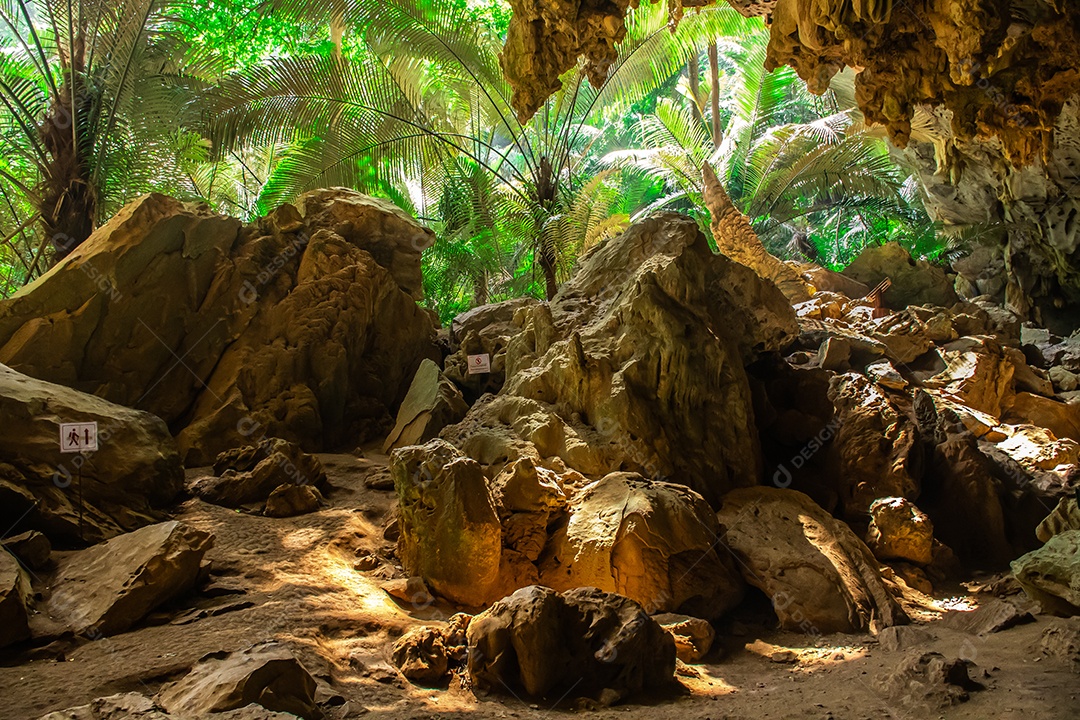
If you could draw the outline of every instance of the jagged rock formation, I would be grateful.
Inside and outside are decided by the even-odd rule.
[[[760,454],[744,365],[763,352],[777,350],[795,337],[795,317],[782,293],[750,269],[712,252],[695,222],[683,215],[661,214],[645,220],[595,250],[550,304],[519,307],[513,318],[519,329],[505,347],[505,383],[498,395],[482,398],[461,423],[446,429],[442,435],[496,474],[506,462],[525,456],[556,469],[571,469],[594,479],[622,469],[687,484],[713,504],[728,488],[753,484],[760,479]]]
[[[7,527],[34,528],[65,544],[98,541],[164,519],[164,509],[175,500],[183,487],[183,470],[175,443],[164,423],[152,414],[120,406],[92,395],[25,376],[0,364],[0,523]],[[99,450],[87,454],[59,452],[60,423],[97,422]]]
[[[420,291],[420,252],[433,242],[433,234],[388,203],[345,190],[319,190],[248,225],[160,195],[147,195],[133,202],[48,273],[0,305],[0,361],[31,376],[75,387],[127,406],[151,411],[170,424],[188,465],[208,464],[222,450],[270,436],[298,442],[309,450],[370,439],[384,433],[422,357],[433,356],[433,320],[415,303]]]

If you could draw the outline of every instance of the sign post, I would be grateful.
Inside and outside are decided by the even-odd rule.
[[[90,452],[98,450],[98,433],[97,422],[72,423],[60,423],[60,453],[77,453]],[[77,462],[78,501],[79,507],[79,530],[80,540],[84,540],[84,512],[83,491],[81,475],[82,462]]]

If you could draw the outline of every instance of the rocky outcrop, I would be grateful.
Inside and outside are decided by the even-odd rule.
[[[506,383],[499,394],[476,403],[464,421],[443,431],[443,435],[495,475],[506,461],[528,456],[542,464],[572,469],[592,479],[623,469],[687,484],[714,505],[725,490],[756,483],[761,477],[761,462],[745,365],[766,351],[777,351],[795,337],[795,316],[783,294],[748,268],[712,252],[693,219],[662,213],[637,224],[593,251],[550,304],[520,308],[514,319],[521,328],[507,343],[505,365]]]
[[[468,630],[468,675],[474,686],[496,692],[523,692],[533,697],[588,697],[606,706],[642,691],[663,688],[673,681],[676,657],[674,639],[631,600],[592,588],[581,588],[559,594],[548,588],[532,586],[520,589],[471,620]]]
[[[748,218],[734,205],[712,167],[706,162],[703,167],[703,200],[710,213],[713,237],[721,254],[752,269],[762,278],[775,284],[792,304],[799,303],[811,299],[807,284],[793,267],[776,258],[767,251],[754,231]]]
[[[198,580],[204,555],[213,543],[213,536],[177,521],[172,521],[143,528],[69,555],[59,562],[47,610],[52,620],[78,634],[96,637],[116,634],[129,629],[157,607],[190,591]]]
[[[29,578],[16,559],[4,550],[0,548],[0,648],[28,639],[31,635],[28,623],[27,601],[31,593]]]
[[[899,243],[891,242],[878,246],[872,245],[863,250],[843,271],[843,275],[873,288],[887,278],[891,283],[881,296],[883,303],[891,309],[901,310],[911,305],[931,305],[948,307],[956,303],[958,299],[951,280],[941,268],[930,265],[926,260],[914,260]]]
[[[203,717],[255,704],[272,711],[279,711],[310,720],[320,720],[325,716],[315,701],[316,681],[286,647],[269,641],[240,651],[216,653],[203,658],[185,677],[164,687],[155,700],[172,715],[187,717]]]
[[[234,508],[249,504],[263,504],[274,494],[293,493],[298,500],[301,496],[315,497],[314,492],[328,489],[326,474],[318,458],[302,451],[298,445],[278,438],[267,438],[254,445],[246,445],[221,453],[214,462],[214,475],[195,478],[188,487],[192,494],[209,503]],[[287,488],[309,488],[311,492],[297,494]]]
[[[434,235],[385,202],[340,189],[315,191],[248,225],[160,195],[147,195],[131,203],[49,272],[0,305],[0,361],[33,377],[67,385],[160,416],[177,435],[183,458],[188,465],[208,464],[220,451],[271,436],[295,441],[310,451],[371,439],[384,433],[422,358],[433,354],[433,322],[418,305],[420,252],[434,241]]]
[[[0,522],[6,527],[35,528],[59,543],[71,544],[100,541],[165,518],[162,509],[175,499],[183,487],[183,470],[176,446],[164,423],[154,415],[113,404],[100,398],[23,375],[0,364],[0,496]],[[97,422],[97,452],[60,454],[60,423]]]
[[[1017,580],[1031,598],[1041,604],[1044,611],[1057,615],[1068,616],[1080,614],[1080,530],[1068,530],[1052,536],[1043,547],[1026,554],[1011,563],[1011,568]]]
[[[432,360],[424,358],[398,411],[396,424],[384,443],[384,453],[396,448],[424,443],[436,437],[443,428],[463,419],[468,410],[468,406],[457,387],[443,376],[438,366]]]
[[[502,529],[481,466],[445,441],[433,440],[424,445],[407,447],[393,452],[391,470],[400,505],[400,535],[398,553],[405,571],[421,577],[434,591],[451,600],[469,606],[481,606],[501,596]]]
[[[631,473],[614,473],[582,489],[571,499],[568,522],[553,534],[540,565],[540,582],[561,591],[579,587],[595,587],[625,596],[639,603],[647,612],[678,611],[714,619],[736,606],[743,596],[743,583],[728,554],[716,548],[720,532],[714,513],[700,496],[683,486],[650,481]]]
[[[933,557],[933,526],[929,518],[911,502],[903,498],[880,498],[870,505],[871,521],[867,536],[867,544],[876,557],[883,560],[904,560],[921,565],[931,564]]]
[[[745,580],[769,596],[783,628],[816,635],[834,632],[857,632],[870,630],[872,620],[878,628],[909,622],[882,579],[877,562],[865,544],[844,524],[832,518],[804,494],[790,490],[759,487],[735,490],[726,495],[718,515],[724,544],[737,556]]]

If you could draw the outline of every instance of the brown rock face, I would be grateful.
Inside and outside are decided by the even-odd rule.
[[[436,592],[450,600],[471,606],[480,606],[499,596],[500,564],[502,557],[502,529],[483,473],[479,465],[443,440],[433,440],[424,445],[403,448],[393,452],[391,469],[400,505],[400,537],[398,545],[399,556],[406,571],[419,576]]]
[[[558,590],[589,586],[624,595],[641,604],[649,612],[672,610],[715,619],[742,600],[744,585],[728,554],[716,548],[721,533],[714,514],[701,497],[681,485],[648,481],[631,473],[614,473],[582,489],[572,498],[567,525],[555,533],[540,565],[540,582]]]
[[[501,464],[522,456],[553,460],[594,479],[623,469],[685,483],[714,504],[727,488],[754,484],[761,476],[761,461],[745,364],[762,352],[781,349],[798,332],[793,310],[778,289],[744,266],[711,252],[704,236],[689,217],[663,213],[643,221],[594,251],[550,304],[519,308],[515,320],[521,328],[505,349],[506,384],[498,395],[477,403],[463,422],[446,429],[442,435],[497,474]]]
[[[870,508],[871,522],[866,542],[877,558],[884,560],[905,560],[921,565],[929,565],[933,559],[933,526],[928,517],[913,504],[904,498],[882,498],[875,501]]]
[[[808,497],[797,491],[759,487],[735,490],[727,495],[718,516],[727,546],[739,557],[744,579],[768,595],[784,628],[814,634],[869,630],[872,618],[883,627],[908,623],[908,618],[888,590],[880,575],[877,562],[865,544],[844,524],[832,518]]]
[[[101,398],[25,376],[0,364],[0,522],[9,527],[29,527],[45,533],[56,542],[73,543],[98,541],[164,519],[163,508],[173,501],[183,488],[183,470],[176,446],[164,423],[154,415],[110,403]],[[97,422],[99,450],[86,454],[59,454],[59,424],[65,422]],[[80,486],[83,510],[80,533]]]
[[[531,585],[503,598],[471,621],[467,633],[469,649],[468,676],[476,686],[498,692],[523,690],[532,697],[568,695],[591,697],[609,704],[644,690],[662,688],[673,680],[676,656],[674,639],[630,599],[591,588],[579,588],[559,595],[549,588]]]
[[[31,376],[71,386],[158,415],[177,433],[183,459],[190,465],[208,464],[218,452],[268,435],[292,440],[311,450],[374,437],[385,431],[422,357],[432,354],[433,326],[429,316],[417,306],[420,252],[434,240],[431,233],[388,204],[343,189],[313,192],[248,226],[160,195],[148,195],[134,201],[47,274],[0,305],[0,360]]]
[[[213,536],[175,520],[143,528],[73,554],[59,564],[48,608],[51,618],[78,634],[111,635],[127,630],[158,606],[192,589],[197,581],[203,556],[213,543]]]
[[[281,711],[309,720],[320,720],[325,716],[315,701],[316,682],[299,661],[283,646],[271,642],[259,644],[241,651],[216,653],[206,657],[185,677],[164,687],[156,698],[157,703],[171,714],[186,717],[202,717],[255,704],[272,711]]]
[[[30,635],[26,602],[31,593],[30,581],[16,559],[4,550],[0,549],[0,648],[28,639]]]

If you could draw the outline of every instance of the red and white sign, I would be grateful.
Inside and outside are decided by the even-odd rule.
[[[468,355],[468,374],[479,374],[491,372],[490,355],[486,354]]]

